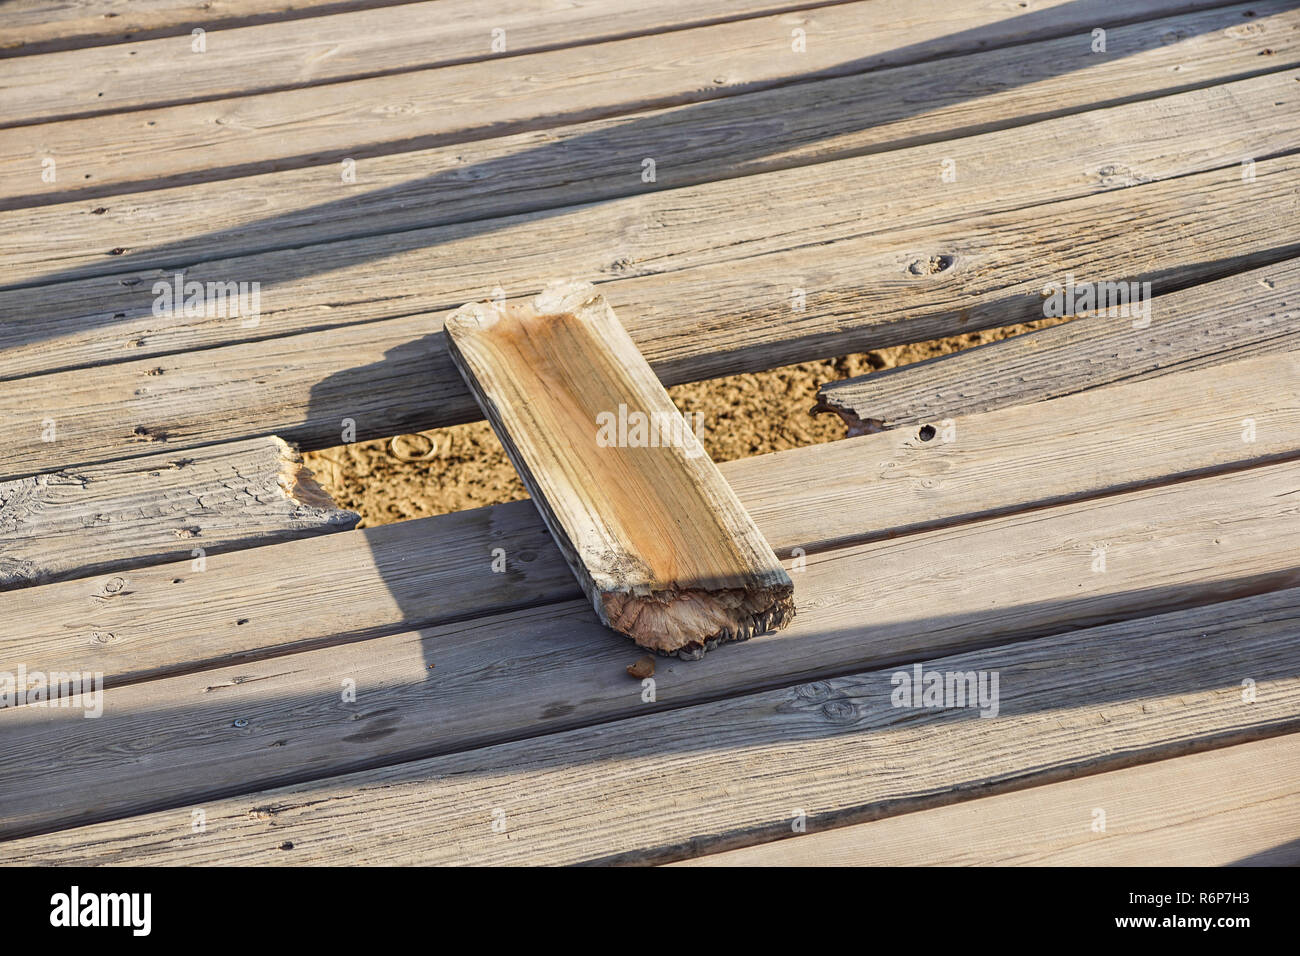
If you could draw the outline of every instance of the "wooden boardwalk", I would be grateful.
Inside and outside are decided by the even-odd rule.
[[[525,3],[196,0],[11,0],[0,28],[0,733],[0,834],[6,863],[1232,864],[1300,863],[1300,3],[1070,0],[917,4],[902,0]],[[556,277],[596,282],[656,374],[670,384],[1023,322],[1050,314],[1053,290],[1072,297],[1074,321],[965,352],[823,387],[819,408],[843,416],[852,438],[719,466],[794,582],[797,615],[789,628],[688,661],[661,659],[649,683],[626,673],[640,650],[600,624],[530,501],[360,530],[304,472],[296,452],[480,418],[448,351],[443,317],[467,300],[525,301]],[[102,693],[22,699],[17,685],[92,674]],[[1116,311],[1075,295],[1120,287],[1133,295]]]

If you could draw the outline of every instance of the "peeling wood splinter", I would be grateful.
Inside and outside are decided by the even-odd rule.
[[[603,623],[657,653],[696,659],[721,642],[746,639],[785,626],[793,616],[792,581],[602,296],[587,282],[553,282],[529,304],[470,303],[445,321],[451,355],[522,478],[564,556]]]

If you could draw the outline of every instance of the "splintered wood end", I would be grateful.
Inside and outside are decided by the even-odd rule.
[[[655,592],[647,596],[637,596],[623,592],[601,594],[602,616],[612,628],[631,637],[637,644],[664,655],[675,655],[688,660],[695,660],[722,643],[743,641],[785,627],[795,614],[791,587],[775,587],[761,590],[733,589],[715,590],[693,589]]]

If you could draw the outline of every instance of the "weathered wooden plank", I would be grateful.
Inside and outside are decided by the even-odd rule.
[[[6,0],[4,22],[0,24],[0,56],[14,56],[176,34],[181,29],[201,23],[207,28],[225,28],[309,17],[365,6],[396,5],[404,0],[74,0]]]
[[[523,481],[559,549],[603,623],[655,652],[695,660],[720,643],[746,640],[785,626],[794,614],[792,582],[768,544],[602,296],[589,282],[553,282],[529,303],[503,307],[493,303],[468,303],[445,320],[452,357]]]
[[[689,267],[688,262],[717,257],[704,252],[682,255],[680,270],[602,284],[641,350],[666,384],[1041,318],[1043,284],[1073,275],[1150,281],[1156,294],[1300,253],[1293,226],[1300,213],[1300,157],[1283,157],[1257,165],[1249,218],[1243,214],[1241,172],[1234,168],[991,216]],[[0,383],[0,431],[11,437],[0,450],[0,478],[139,454],[142,436],[176,449],[263,433],[279,434],[310,448],[337,444],[348,419],[358,440],[476,419],[480,414],[447,356],[439,317],[416,316]],[[441,254],[433,249],[339,271],[348,288],[328,288],[336,295],[416,312],[430,297],[396,288],[393,275],[421,276]],[[535,291],[569,262],[552,249],[539,246],[512,262],[514,274]],[[291,310],[334,309],[318,290],[292,302],[263,295],[262,325],[282,322]],[[62,436],[56,457],[39,436],[43,419],[55,418]],[[73,349],[70,340],[55,335],[40,345],[41,356]],[[186,326],[171,326],[171,347],[197,343]],[[35,346],[7,348],[0,363],[29,360]],[[145,328],[114,351],[167,334]],[[481,298],[491,287],[457,291],[458,302]],[[512,245],[503,232],[487,258]],[[618,273],[617,264],[587,274]],[[1085,229],[1093,241],[1077,242]]]
[[[807,0],[737,0],[705,3],[676,0],[641,6],[606,0],[577,4],[497,1],[487,6],[475,0],[441,0],[333,13],[327,8],[305,24],[299,20],[242,27],[220,25],[235,9],[190,9],[169,36],[15,58],[0,67],[0,115],[5,125],[185,102],[478,61],[823,6]],[[1213,0],[1139,0],[1118,13],[1103,0],[1047,0],[1031,11],[991,7],[977,0],[954,0],[938,18],[901,0],[878,0],[864,6],[866,50],[876,66],[918,61],[986,47],[1087,30],[1099,22],[1112,29],[1120,24],[1213,6]],[[189,32],[194,27],[205,28],[213,56],[196,55]],[[179,11],[151,10],[148,19],[174,18]],[[13,26],[0,30],[0,46],[12,40]],[[120,36],[132,30],[108,22]]]
[[[184,455],[154,455],[132,460],[129,464],[110,464],[50,473],[0,484],[0,591],[212,554],[351,528],[360,516],[338,508],[313,479],[295,449],[274,437],[201,448]],[[104,583],[103,594],[113,596],[120,592],[121,579]],[[24,628],[40,619],[35,617],[22,620]]]
[[[1292,734],[860,824],[700,857],[674,865],[734,866],[921,865],[1173,866],[1298,865],[1300,855],[1300,736]]]
[[[41,303],[42,323],[67,315],[90,329],[110,319],[152,314],[152,283],[182,267],[256,252],[537,212],[537,228],[555,235],[547,220],[578,215],[584,229],[611,234],[631,270],[640,270],[635,222],[655,224],[656,232],[727,228],[751,241],[770,237],[773,217],[792,225],[820,215],[827,234],[863,234],[1005,210],[1231,165],[1288,151],[1300,135],[1294,110],[1286,109],[1296,74],[1283,72],[1028,124],[1014,129],[845,159],[864,144],[861,98],[832,95],[833,80],[744,95],[735,99],[365,160],[356,167],[356,183],[342,183],[338,166],[297,169],[241,178],[236,196],[228,183],[204,184],[0,212],[0,255],[5,285],[45,285],[93,275],[118,275],[132,286],[113,280],[0,296],[0,322],[29,322],[33,298]],[[355,257],[371,261],[416,246],[451,245],[444,252],[455,259],[464,239],[514,224],[496,221],[457,232],[430,232],[355,245]],[[554,212],[567,205],[630,196],[838,158],[841,163],[647,201],[634,200],[577,211]],[[222,264],[222,268],[270,286],[302,274],[302,259]],[[774,209],[762,232],[752,234],[748,223],[764,212],[747,201],[757,189]],[[837,205],[835,215],[807,197],[837,192],[855,196],[850,210]],[[352,302],[311,321],[345,325]],[[639,157],[660,157],[652,184],[642,181]],[[325,259],[336,269],[348,261],[335,249]],[[478,260],[471,245],[464,251],[468,269]],[[687,225],[692,206],[708,215]],[[1148,133],[1137,139],[1127,132],[1135,127]]]
[[[871,51],[874,2],[846,4],[496,60],[297,89],[0,130],[0,200],[6,208],[328,163],[556,126],[634,111],[704,101],[810,79],[857,74],[881,64]],[[1097,106],[1288,68],[1300,62],[1300,21],[1286,0],[1263,1],[1117,27],[1107,33],[1107,53],[1095,55],[1087,28],[1066,37],[877,71],[859,93],[859,125],[876,130],[875,149],[1006,126],[1062,113],[1061,101]],[[806,32],[806,51],[794,52],[793,29]],[[629,175],[640,175],[644,153],[631,157]],[[48,158],[55,161],[54,182],[41,164]]]
[[[1204,370],[1248,356],[1300,348],[1300,271],[1293,261],[1227,278],[1207,286],[1159,298],[1153,305],[1150,326],[1142,326],[1131,317],[1094,315],[921,363],[824,385],[819,391],[819,406],[840,414],[852,434],[920,424],[953,415],[974,413],[1052,399],[1120,382],[1142,381],[1190,370]]]
[[[0,783],[0,835],[11,836],[191,802],[668,709],[765,687],[883,666],[1300,585],[1295,556],[1300,535],[1300,462],[1267,466],[810,556],[793,575],[799,614],[788,628],[736,648],[723,648],[697,662],[661,661],[652,702],[624,670],[633,655],[624,639],[598,625],[586,601],[575,601],[105,690],[101,718],[87,721],[78,708],[30,706],[0,708],[0,724],[10,761]],[[1111,648],[1092,661],[1093,640],[1075,633],[1059,643],[1084,668],[1090,693],[1103,693],[1117,670],[1142,684],[1142,701],[1159,716],[1166,695],[1187,700],[1192,690],[1179,685],[1172,649],[1207,660],[1232,678],[1205,694],[1224,707],[1209,725],[1225,732],[1238,712],[1249,722],[1278,706],[1294,720],[1295,702],[1279,692],[1261,649],[1236,655],[1230,635],[1251,632],[1256,621],[1247,610],[1214,608],[1152,658]],[[1283,601],[1275,650],[1287,668],[1295,667],[1296,594]],[[1256,706],[1226,705],[1222,686],[1237,686],[1248,675],[1264,689]],[[7,658],[6,671],[62,671],[61,660]],[[348,591],[320,598],[345,626],[352,606]],[[611,763],[623,748],[600,749],[601,789],[612,783]],[[710,732],[706,748],[753,740],[753,729],[728,737]],[[1114,720],[1104,727],[1107,750],[1125,750]],[[1079,724],[1057,713],[1058,734],[1077,741]],[[673,732],[657,742],[662,749],[700,738]],[[1130,627],[1143,636],[1159,632],[1148,616]],[[1201,737],[1187,714],[1175,706],[1190,737]],[[948,735],[944,733],[944,753],[963,752]],[[1021,753],[1017,773],[1039,762]],[[592,732],[600,740],[622,732],[606,727]],[[260,625],[254,612],[243,613],[248,628]]]
[[[0,64],[0,116],[6,126],[183,103],[473,62],[690,27],[815,6],[815,2],[782,3],[777,0],[702,3],[674,0],[643,6],[603,0],[583,4],[496,2],[488,8],[473,0],[439,0],[313,16],[307,24],[299,20],[241,27],[215,28],[211,14],[192,10],[190,19],[169,36],[11,58]],[[930,20],[924,32],[915,13],[908,21],[913,33],[934,36],[944,25]],[[195,49],[190,29],[205,29],[202,49]],[[1178,5],[1165,0],[1143,5],[1158,12]],[[1093,0],[1089,12],[1096,21],[1105,5]],[[987,10],[983,21],[997,23],[999,11]],[[1057,18],[1074,25],[1078,15]]]
[[[206,826],[197,833],[189,807],[7,843],[5,863],[332,864],[659,862],[779,838],[798,820],[810,831],[870,819],[1287,732],[1300,728],[1300,686],[1295,659],[1300,596],[1295,590],[935,660],[922,671],[968,675],[984,692],[977,706],[898,706],[899,672],[888,669],[856,674],[279,789],[199,802]],[[83,764],[65,768],[57,795],[76,794],[75,777],[91,770]],[[1255,703],[1242,703],[1242,676],[1250,676],[1259,692]],[[705,668],[720,655],[680,668]]]
[[[1139,383],[948,422],[931,440],[900,430],[723,464],[719,467],[778,554],[788,558],[863,543],[1231,468],[1293,454],[1300,448],[1297,355],[1260,358],[1152,383]],[[100,578],[64,583],[8,597],[11,615],[29,624],[6,642],[10,660],[56,661],[62,669],[100,671],[109,685],[282,654],[320,644],[337,643],[577,598],[581,595],[530,502],[513,503],[248,551],[230,559],[213,559],[200,575],[186,562],[124,572],[125,585],[111,603],[98,600],[108,583]],[[1245,443],[1241,422],[1253,421],[1255,442]],[[114,635],[111,641],[90,641],[91,633]],[[498,554],[507,570],[492,572]]]

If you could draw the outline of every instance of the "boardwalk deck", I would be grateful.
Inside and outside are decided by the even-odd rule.
[[[6,863],[1076,863],[1288,861],[1298,845],[1294,766],[1300,737],[1300,155],[1300,13],[1286,0],[1252,2],[1041,0],[1017,7],[953,0],[941,19],[899,0],[538,4],[435,2],[14,0],[0,33],[0,599],[5,609],[0,673],[74,671],[103,677],[102,717],[0,694],[0,839]],[[627,675],[631,645],[601,627],[530,502],[360,530],[309,482],[281,437],[313,449],[481,417],[447,350],[444,315],[466,300],[526,300],[555,278],[595,281],[655,373],[667,385],[1041,318],[1046,287],[1067,283],[1149,283],[1148,313],[1090,316],[968,352],[824,387],[820,399],[863,435],[719,468],[794,581],[797,616],[788,629],[690,661],[661,661],[650,688]],[[972,701],[914,708],[899,679],[920,672],[971,674]],[[258,285],[240,312],[159,300],[179,282]],[[1098,802],[1112,815],[1103,837],[1087,827]]]

